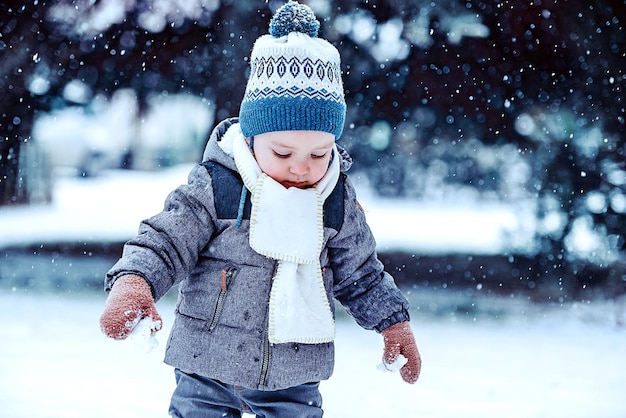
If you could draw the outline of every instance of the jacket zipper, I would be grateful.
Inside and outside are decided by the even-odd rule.
[[[269,370],[269,366],[271,346],[269,339],[268,331],[264,332],[263,352],[263,356],[260,376],[259,383],[259,388],[265,387],[267,376]],[[275,277],[278,266],[277,261],[274,265],[273,271],[271,275],[272,278]]]
[[[264,334],[263,357],[261,371],[259,383],[259,388],[265,387],[269,367],[270,353],[270,348],[271,348],[269,340],[267,333]]]
[[[217,301],[214,313],[213,318],[208,328],[208,332],[212,332],[216,326],[219,320],[222,311],[225,298],[227,294],[228,289],[234,277],[237,270],[233,267],[231,267],[226,270],[222,270],[221,275],[221,289]]]

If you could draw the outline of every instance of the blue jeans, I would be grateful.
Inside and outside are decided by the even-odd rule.
[[[169,411],[170,416],[176,418],[232,418],[241,417],[243,413],[255,414],[257,418],[318,418],[323,416],[321,395],[319,391],[319,382],[306,384],[278,391],[264,391],[226,384],[198,375],[185,373],[175,368],[177,386],[172,396]]]

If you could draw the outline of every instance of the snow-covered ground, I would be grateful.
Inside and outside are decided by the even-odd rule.
[[[616,326],[611,316],[611,307],[570,306],[553,309],[526,306],[530,311],[498,320],[491,318],[467,319],[437,318],[414,311],[413,327],[423,358],[423,371],[417,385],[404,384],[398,375],[377,370],[382,352],[382,342],[379,335],[358,328],[351,319],[342,317],[338,320],[336,369],[333,377],[321,385],[326,416],[330,418],[470,418],[516,418],[562,417],[573,418],[623,418],[626,414],[623,394],[626,387],[626,329]],[[147,354],[143,345],[133,341],[118,342],[106,338],[99,331],[98,320],[104,300],[103,294],[32,294],[17,292],[0,294],[0,321],[2,328],[0,351],[0,416],[9,418],[104,417],[150,418],[167,416],[169,398],[174,387],[173,371],[162,360],[166,337],[173,320],[173,301],[170,297],[157,303],[166,326],[158,335],[159,345]]]
[[[476,316],[455,314],[456,298],[465,296],[440,291],[426,295],[417,290],[406,290],[412,302],[413,327],[425,364],[417,385],[404,384],[398,375],[376,370],[383,350],[380,335],[359,328],[346,316],[338,318],[336,367],[334,376],[321,386],[327,418],[515,417],[622,418],[626,416],[623,394],[626,387],[626,302],[596,301],[558,305],[536,305],[521,299],[481,298],[463,302],[477,305]],[[174,385],[172,369],[162,363],[165,340],[173,319],[174,299],[171,295],[157,303],[165,322],[158,347],[149,353],[133,341],[115,342],[102,336],[97,323],[106,295],[91,291],[58,293],[0,286],[0,416],[9,418],[102,417],[164,417]],[[53,205],[23,208],[0,208],[0,247],[67,241],[100,242],[125,240],[134,234],[140,220],[160,210],[166,194],[185,179],[189,166],[154,173],[110,172],[98,178],[78,180],[65,177],[57,180]],[[364,195],[363,203],[380,246],[421,252],[426,249],[462,251],[469,246],[477,252],[494,253],[501,250],[506,234],[519,228],[519,220],[509,208],[453,205],[445,210],[398,202],[379,202]],[[473,228],[458,228],[467,223]]]

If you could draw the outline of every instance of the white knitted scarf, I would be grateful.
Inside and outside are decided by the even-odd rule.
[[[228,129],[219,145],[228,153],[232,152],[238,170],[246,187],[251,193],[250,245],[257,252],[278,261],[278,267],[272,283],[269,306],[269,342],[274,343],[294,342],[310,344],[334,341],[335,324],[324,285],[319,260],[323,242],[323,204],[336,185],[339,175],[339,155],[335,146],[333,160],[325,176],[313,187],[308,189],[286,188],[261,171],[237,123]]]

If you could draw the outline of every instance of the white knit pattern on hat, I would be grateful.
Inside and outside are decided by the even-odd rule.
[[[307,98],[329,100],[339,103],[343,103],[343,87],[341,79],[340,59],[337,50],[325,40],[317,38],[311,38],[303,33],[293,32],[279,39],[266,35],[257,40],[251,58],[251,73],[243,101],[251,101],[273,97],[297,97],[302,95]]]

